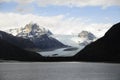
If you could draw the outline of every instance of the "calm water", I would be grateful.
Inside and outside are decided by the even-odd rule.
[[[98,63],[93,63],[71,62],[62,62],[58,63],[56,62],[48,63],[50,62],[45,63],[41,62],[35,63],[16,63],[12,63],[8,62],[10,63],[0,63],[0,80],[120,80],[120,64],[114,64]]]

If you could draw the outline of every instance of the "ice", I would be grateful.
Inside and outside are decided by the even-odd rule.
[[[84,46],[80,46],[77,50],[69,51],[63,51],[68,48],[62,48],[51,51],[47,51],[37,52],[38,53],[42,55],[42,56],[46,56],[55,57],[60,56],[64,57],[69,56],[73,56],[74,55],[84,48]]]

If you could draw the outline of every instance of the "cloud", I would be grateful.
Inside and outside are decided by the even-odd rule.
[[[23,13],[29,13],[33,11],[34,9],[34,7],[33,6],[25,5],[18,5],[15,9],[16,12]]]
[[[17,6],[14,7],[15,12],[25,13],[30,12],[32,12],[34,9],[33,5],[29,5],[35,0],[0,0],[0,4],[5,4],[3,3],[7,2],[5,3],[14,2],[18,3]]]
[[[32,3],[34,3],[39,6],[41,7],[45,7],[50,5],[57,6],[66,6],[71,8],[74,7],[80,7],[95,6],[99,6],[103,9],[106,9],[107,7],[114,6],[120,6],[120,0],[0,0],[0,4],[5,3],[14,2],[18,3],[17,7],[16,5],[14,9],[15,9],[15,12],[24,13],[26,13],[33,12],[35,8],[34,4],[33,6]]]
[[[37,0],[39,5],[41,6],[54,5],[62,6],[75,7],[80,7],[93,6],[100,6],[104,7],[115,6],[115,5],[120,6],[120,0]]]
[[[83,19],[71,17],[70,18],[66,18],[64,15],[50,16],[46,17],[48,16],[39,16],[31,14],[26,14],[22,15],[24,14],[10,13],[0,13],[0,30],[4,30],[4,31],[11,28],[23,27],[27,24],[31,22],[39,24],[39,25],[44,27],[50,30],[55,34],[75,34],[79,33],[83,30],[85,30],[89,31],[93,33],[98,37],[99,37],[103,36],[106,31],[111,27],[111,24],[109,23],[104,24],[102,23],[89,23],[87,22]]]
[[[40,24],[42,26],[44,26],[50,24],[54,24],[58,22],[59,20],[60,19],[64,16],[61,15],[50,17],[37,16],[32,14],[28,14],[24,15],[15,13],[0,13],[0,19],[1,17],[0,22],[0,27],[5,28],[3,29],[10,28],[19,27],[23,27],[27,24],[32,21],[33,22]]]
[[[5,2],[16,2],[22,4],[27,4],[33,2],[35,0],[0,0],[0,3]]]
[[[34,2],[36,0],[11,0],[17,2],[21,4],[26,4]]]
[[[29,4],[33,2],[37,3],[39,6],[44,6],[51,5],[62,6],[75,7],[79,7],[94,6],[102,6],[104,8],[111,6],[120,6],[120,0],[0,0],[0,2],[16,2],[20,4]]]

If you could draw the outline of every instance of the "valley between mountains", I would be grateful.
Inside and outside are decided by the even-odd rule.
[[[35,23],[28,23],[30,24],[26,24],[24,27],[6,30],[4,33],[4,31],[0,31],[0,59],[3,60],[9,60],[28,61],[86,61],[109,62],[119,62],[120,58],[120,54],[119,56],[120,51],[119,47],[118,47],[120,43],[119,44],[120,23],[118,23],[112,26],[112,28],[102,37],[98,39],[92,32],[87,31],[83,31],[77,34],[70,35],[66,35],[54,34],[53,32],[46,28]]]

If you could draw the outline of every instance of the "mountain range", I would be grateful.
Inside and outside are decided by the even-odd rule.
[[[31,42],[33,47],[32,49],[40,51],[52,50],[65,47],[67,46],[65,45],[56,39],[50,36],[53,34],[51,31],[44,28],[34,23],[35,24],[31,23],[26,25],[24,26],[26,27],[21,28],[17,28],[8,30],[7,32],[14,35],[19,38],[25,39],[26,40],[30,40],[27,42]]]
[[[2,31],[0,31],[0,59],[5,60],[11,60],[28,61],[82,61],[99,62],[120,62],[120,37],[119,39],[120,35],[120,23],[116,23],[118,24],[113,25],[105,34],[104,36],[93,42],[89,44],[83,49],[80,51],[75,55],[71,57],[44,57],[37,53],[30,51],[28,51],[20,47],[21,46],[16,45],[17,43],[22,44],[23,41],[24,43],[24,38],[27,42],[27,40],[31,41],[29,43],[30,45],[35,44],[31,40],[27,38],[17,37],[10,34],[6,33]],[[46,34],[44,35],[48,37],[48,35]],[[35,47],[36,45],[35,46],[33,45],[32,47]],[[82,37],[86,37],[84,36],[82,35]],[[79,37],[81,37],[80,34]],[[11,41],[14,40],[13,42]],[[25,43],[24,45],[26,45]],[[20,42],[22,43],[19,43]]]

